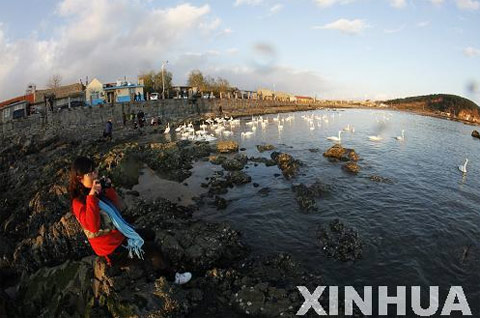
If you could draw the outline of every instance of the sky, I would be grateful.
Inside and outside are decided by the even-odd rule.
[[[221,0],[216,1],[126,0],[0,0],[0,100],[22,95],[29,83],[35,83],[38,89],[45,88],[51,75],[61,75],[63,85],[95,78],[105,83],[126,77],[134,83],[138,74],[152,70],[159,71],[163,62],[167,62],[166,69],[172,72],[174,85],[185,85],[190,71],[199,69],[204,75],[226,78],[233,86],[249,90],[263,88],[325,99],[384,99],[438,93],[457,94],[471,99],[480,105],[480,0]]]

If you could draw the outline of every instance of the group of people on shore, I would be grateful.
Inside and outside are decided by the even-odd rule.
[[[130,127],[133,129],[143,128],[147,123],[146,114],[140,109],[136,114],[132,111],[130,114],[122,113],[122,117],[123,127],[127,128]],[[103,138],[107,140],[112,140],[113,136],[113,126],[112,119],[108,119],[103,132]],[[156,116],[152,116],[149,121],[149,125],[152,126],[161,125],[161,120]]]

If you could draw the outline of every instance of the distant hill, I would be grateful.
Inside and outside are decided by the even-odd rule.
[[[443,115],[443,116],[456,118],[467,121],[480,122],[480,108],[477,104],[470,100],[456,95],[440,94],[435,94],[433,95],[417,96],[385,101],[384,103],[398,109],[420,111],[431,112]]]

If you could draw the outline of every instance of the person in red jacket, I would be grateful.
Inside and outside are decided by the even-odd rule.
[[[103,189],[96,170],[94,162],[90,159],[85,157],[79,157],[74,160],[71,167],[70,174],[69,190],[71,197],[72,209],[73,213],[80,224],[92,248],[97,255],[104,257],[110,265],[117,260],[124,265],[127,260],[128,250],[122,246],[126,238],[115,226],[107,213],[99,208],[100,195],[102,195],[111,201],[120,212],[124,207],[123,202],[114,189],[110,187]],[[165,275],[167,279],[173,280],[177,284],[183,284],[188,282],[192,276],[190,272],[180,273],[175,273],[170,266],[158,247],[151,242],[154,239],[146,240],[144,247],[145,254],[144,258],[151,260],[154,268]],[[147,231],[136,230],[141,237],[149,236]]]

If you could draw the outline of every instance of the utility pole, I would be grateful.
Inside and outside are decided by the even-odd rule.
[[[165,65],[168,64],[168,59],[167,61],[163,61],[162,64],[162,99],[165,99],[165,86],[164,73]]]

